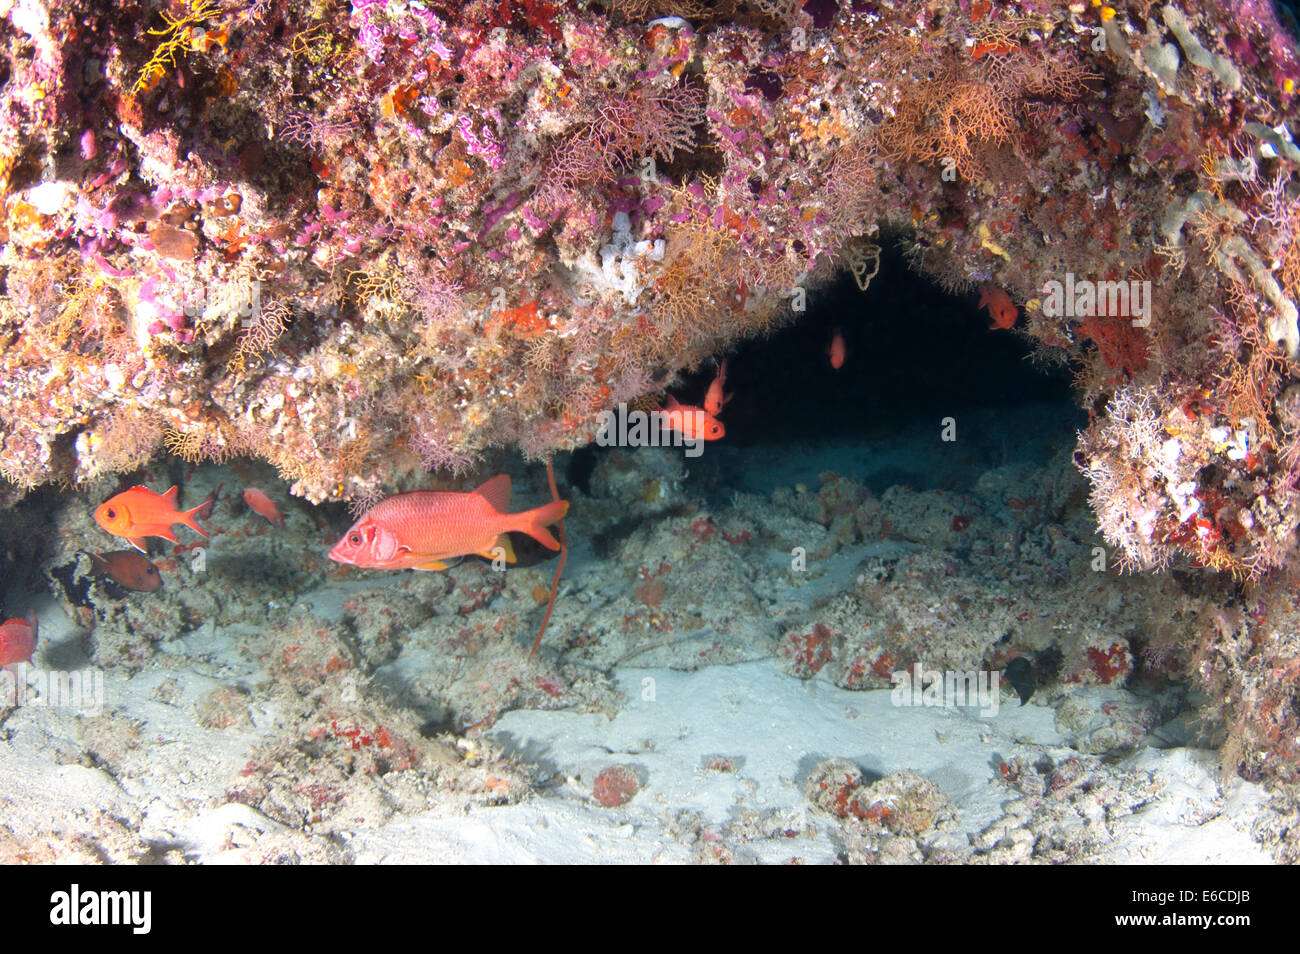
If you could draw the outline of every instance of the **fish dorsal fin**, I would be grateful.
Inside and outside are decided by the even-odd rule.
[[[511,480],[508,474],[500,474],[490,479],[477,488],[474,492],[484,498],[492,508],[502,513],[508,512],[510,506],[511,492]]]
[[[176,509],[178,498],[178,486],[174,485],[167,491],[161,495],[164,502],[168,504],[172,509]]]

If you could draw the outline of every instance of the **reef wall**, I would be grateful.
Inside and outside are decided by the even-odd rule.
[[[1177,558],[1255,578],[1284,562],[1299,523],[1300,393],[1291,389],[1298,348],[1297,148],[1289,134],[1300,68],[1293,42],[1268,2],[1050,3],[808,1],[700,2],[239,2],[103,3],[0,0],[0,464],[6,501],[43,482],[79,484],[138,467],[162,449],[192,461],[250,454],[272,462],[302,497],[367,501],[425,469],[465,470],[486,447],[513,444],[532,457],[590,442],[599,412],[625,402],[648,406],[680,370],[693,368],[734,340],[797,318],[812,293],[842,268],[869,283],[883,241],[902,241],[913,264],[958,292],[982,287],[995,302],[997,333],[1026,334],[1045,359],[1074,363],[1091,418],[1075,457],[1091,481],[1100,528],[1128,567],[1150,568]]]

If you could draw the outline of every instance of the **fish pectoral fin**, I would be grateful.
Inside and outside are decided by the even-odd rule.
[[[513,549],[512,543],[508,535],[503,533],[496,540],[491,548],[478,554],[478,555],[490,560],[494,560],[503,555],[507,563],[517,562],[517,558]]]
[[[147,541],[145,537],[135,537],[133,538],[126,538],[129,544],[137,550],[147,555],[147,550],[145,545]]]

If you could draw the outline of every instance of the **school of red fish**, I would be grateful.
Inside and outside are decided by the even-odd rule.
[[[470,492],[414,491],[390,496],[364,513],[328,552],[330,560],[363,569],[445,570],[455,560],[471,555],[512,563],[517,562],[509,533],[522,532],[564,557],[563,522],[570,503],[559,499],[548,460],[553,501],[525,511],[510,512],[511,484],[507,474],[497,475]],[[153,592],[164,586],[158,567],[147,558],[147,538],[154,537],[177,543],[173,527],[180,523],[206,538],[210,536],[197,520],[210,518],[223,488],[219,485],[199,506],[178,510],[178,487],[159,494],[140,484],[113,495],[94,510],[94,518],[105,531],[128,542],[133,549],[87,553],[94,573],[134,591]],[[662,427],[690,439],[713,441],[725,437],[725,428],[718,417],[733,395],[725,393],[727,358],[722,359],[700,407],[683,405],[670,395],[659,413]],[[0,625],[0,667],[28,661],[36,647],[38,628],[34,612],[25,619],[10,619]],[[990,329],[1010,329],[1018,319],[1018,310],[1004,290],[987,285],[982,288],[978,306],[987,308],[993,322]],[[260,488],[246,487],[241,496],[248,509],[282,530],[287,522],[277,503]],[[827,352],[832,370],[842,369],[848,352],[840,328],[834,328]],[[560,540],[547,529],[555,524],[560,528]]]

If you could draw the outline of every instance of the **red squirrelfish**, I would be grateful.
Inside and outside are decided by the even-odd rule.
[[[546,527],[563,518],[569,508],[567,501],[556,501],[527,511],[509,514],[511,487],[510,476],[502,474],[490,479],[472,492],[416,491],[391,496],[364,514],[329,552],[329,559],[361,568],[439,570],[448,568],[446,561],[472,553],[492,559],[499,547],[508,562],[516,560],[507,533],[517,531],[526,533],[550,549],[559,550],[561,545]]]
[[[990,330],[1001,329],[1005,330],[1014,327],[1018,318],[1018,310],[1007,293],[999,287],[987,286],[982,286],[978,307],[986,307],[992,320]]]
[[[144,486],[137,486],[114,496],[97,508],[94,515],[99,525],[112,534],[126,539],[135,549],[145,552],[145,537],[156,536],[174,542],[178,541],[171,528],[176,523],[183,523],[206,538],[209,534],[199,526],[194,517],[207,503],[183,512],[176,509],[178,489],[174,486],[161,496]]]
[[[725,436],[725,430],[721,422],[703,408],[682,405],[669,394],[666,408],[660,409],[664,429],[679,431],[686,439],[716,440]]]
[[[838,370],[843,366],[846,355],[846,347],[841,331],[837,328],[834,330],[832,340],[827,350],[829,356],[830,364],[833,369]]]
[[[29,662],[35,650],[38,639],[38,621],[34,611],[29,611],[26,619],[12,618],[0,624],[0,667]]]
[[[703,405],[705,411],[714,416],[718,415],[726,403],[731,399],[732,395],[724,395],[725,378],[726,374],[727,361],[724,357],[719,368],[718,374],[709,386]]]
[[[243,499],[250,509],[264,518],[272,524],[284,529],[285,525],[285,519],[274,501],[266,494],[258,488],[248,488],[243,491]]]

